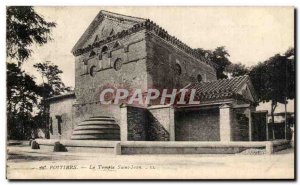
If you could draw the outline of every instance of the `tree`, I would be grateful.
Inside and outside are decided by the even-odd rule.
[[[228,57],[230,57],[229,53],[228,52],[225,48],[224,46],[220,46],[222,47],[217,47],[213,52],[212,61],[218,65],[218,67],[216,69],[217,74],[217,78],[220,79],[227,78],[227,77],[224,73],[225,67],[231,64],[231,63]]]
[[[32,118],[32,114],[33,108],[37,106],[38,102],[39,95],[41,94],[41,89],[35,82],[33,77],[24,73],[17,65],[13,63],[9,63],[7,66],[7,103],[8,129],[8,133],[7,135],[9,139],[26,139],[30,136],[30,132],[33,125]]]
[[[280,103],[285,103],[289,99],[294,99],[295,95],[295,68],[294,59],[290,59],[293,55],[293,49],[289,49],[284,55],[277,54],[270,58],[264,62],[259,63],[251,69],[250,73],[250,77],[255,89],[258,96],[259,102],[267,102],[271,101],[271,111],[272,123],[274,123],[274,113],[279,102]]]
[[[71,87],[66,87],[64,83],[62,81],[60,75],[63,71],[59,69],[57,65],[55,65],[49,61],[47,61],[43,63],[38,63],[34,65],[34,66],[41,75],[43,81],[42,88],[42,93],[41,98],[42,96],[41,102],[39,105],[40,112],[39,113],[37,117],[36,115],[37,121],[38,122],[42,125],[42,127],[47,138],[49,137],[49,126],[47,121],[48,119],[48,111],[47,113],[48,108],[47,104],[45,102],[46,99],[52,96],[59,95],[71,91]]]
[[[222,46],[218,47],[214,50],[213,51],[200,48],[194,49],[200,59],[204,60],[208,60],[212,62],[216,65],[214,65],[216,70],[217,76],[218,79],[228,78],[227,77],[224,73],[225,67],[231,64],[231,63],[228,57],[230,57],[229,53],[228,52],[225,47],[226,46]]]
[[[244,75],[249,74],[250,71],[249,70],[244,64],[239,63],[235,64],[233,63],[231,64],[226,66],[224,71],[227,73],[228,73],[233,77],[240,76]]]
[[[55,65],[49,61],[45,61],[47,62],[34,64],[34,66],[41,75],[43,81],[44,91],[43,98],[47,98],[52,96],[57,95],[71,91],[71,89],[70,87],[66,87],[64,83],[62,81],[60,75],[61,73],[62,75],[63,71],[59,69],[57,65]]]
[[[50,36],[52,28],[53,28],[57,25],[53,22],[46,22],[42,16],[37,14],[34,9],[30,6],[11,6],[7,7],[6,22],[7,23],[6,28],[6,43],[7,56],[18,61],[19,65],[25,60],[29,58],[32,52],[31,48],[32,44],[36,44],[40,45],[46,44],[51,38]]]
[[[35,83],[34,78],[21,69],[21,64],[29,58],[32,52],[31,47],[33,44],[42,45],[46,44],[51,38],[51,30],[57,25],[53,22],[46,22],[43,17],[35,12],[34,8],[29,6],[21,6],[15,7],[11,6],[6,8],[6,53],[7,57],[11,59],[12,62],[17,62],[18,66],[14,63],[7,63],[7,115],[8,139],[28,139],[33,126],[35,123],[33,119],[33,112],[34,108],[38,107],[40,96],[41,98],[41,88]],[[26,129],[29,124],[30,128]]]

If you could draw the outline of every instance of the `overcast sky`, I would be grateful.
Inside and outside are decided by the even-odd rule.
[[[290,47],[294,46],[294,12],[292,7],[279,8],[277,7],[259,8],[247,7],[242,8],[190,7],[181,8],[169,7],[150,7],[146,8],[136,7],[59,7],[36,7],[36,11],[43,16],[48,21],[53,21],[57,23],[57,27],[53,29],[53,41],[41,47],[33,47],[34,54],[30,58],[25,65],[25,70],[36,76],[39,76],[32,67],[33,63],[49,60],[59,66],[64,72],[62,78],[66,85],[74,87],[74,58],[70,51],[85,30],[101,9],[122,14],[150,19],[168,31],[169,34],[175,36],[179,39],[193,48],[213,49],[219,46],[225,46],[230,54],[230,60],[234,63],[240,62],[248,66],[254,65],[260,61],[264,61],[276,53],[283,53]]]

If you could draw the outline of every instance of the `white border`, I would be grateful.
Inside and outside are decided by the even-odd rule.
[[[0,173],[0,180],[1,184],[17,183],[7,181],[5,176],[6,166],[5,158],[6,148],[5,142],[6,138],[6,100],[5,102],[6,94],[6,67],[5,63],[6,59],[5,34],[6,34],[5,16],[5,12],[6,6],[13,5],[24,5],[47,6],[114,6],[294,6],[298,9],[300,1],[294,0],[227,0],[229,1],[221,0],[205,0],[199,1],[187,0],[181,1],[183,0],[153,0],[149,1],[133,0],[126,0],[128,1],[120,0],[68,0],[70,1],[62,0],[51,0],[47,1],[35,0],[0,0],[0,14],[1,12],[0,21],[1,24],[0,31],[1,38],[0,41],[1,50],[0,55],[2,60],[0,63],[0,68],[1,72],[0,83],[2,89],[0,92],[0,105],[1,103],[0,110],[0,122],[2,126],[2,129],[0,129],[0,137],[1,135],[0,144],[1,148]],[[57,182],[54,181],[49,184],[62,184],[65,182]],[[34,182],[17,182],[19,184],[36,183]],[[297,85],[299,88],[299,80],[297,74]],[[254,182],[258,184],[266,183],[266,182],[258,182]],[[99,182],[102,183],[112,184],[111,182]],[[299,72],[299,63],[296,68]],[[296,19],[297,21],[297,26],[300,19]],[[85,184],[89,182],[79,182]],[[296,102],[299,103],[299,98]],[[298,127],[297,131],[299,131],[299,124]],[[68,183],[74,183],[73,181]],[[132,183],[131,181],[126,183]],[[268,184],[273,182],[267,182]],[[299,177],[297,173],[298,179]],[[215,184],[216,182],[212,183]]]

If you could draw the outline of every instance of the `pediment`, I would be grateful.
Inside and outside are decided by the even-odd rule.
[[[251,81],[250,80],[246,82],[239,88],[237,93],[241,95],[244,99],[249,100],[252,102],[256,102],[257,98],[253,88],[252,85]]]
[[[78,49],[86,47],[91,44],[92,44],[97,41],[103,40],[108,37],[124,30],[126,30],[130,28],[134,25],[141,22],[145,21],[145,19],[132,17],[109,12],[105,11],[100,11],[99,13],[92,22],[80,38],[75,45],[72,50],[72,53]]]

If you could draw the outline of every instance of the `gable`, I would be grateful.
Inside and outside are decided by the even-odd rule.
[[[78,49],[86,47],[91,44],[92,44],[96,41],[104,40],[104,39],[108,37],[124,30],[127,30],[132,27],[136,24],[145,21],[144,19],[127,16],[122,15],[105,11],[100,11],[99,13],[92,22],[77,42],[71,51],[72,53]]]
[[[200,100],[201,101],[217,101],[226,99],[231,98],[241,98],[245,100],[248,100],[252,102],[256,102],[257,100],[255,92],[250,79],[248,75],[244,75],[244,76],[235,77],[230,79],[224,79],[207,82],[193,83],[189,85],[188,89],[196,89],[196,93]]]
[[[252,102],[255,102],[255,95],[253,94],[252,93],[250,89],[250,88],[246,82],[240,89],[239,88],[238,94],[240,94],[244,99],[249,100]]]

